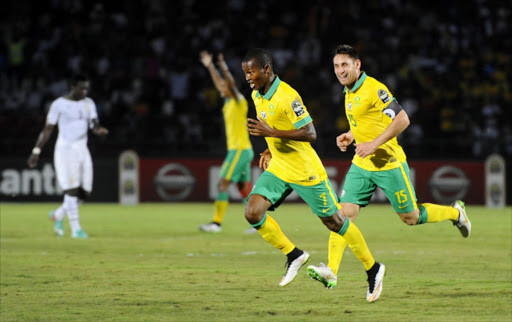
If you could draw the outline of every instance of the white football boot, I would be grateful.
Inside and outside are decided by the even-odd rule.
[[[333,272],[331,268],[322,263],[317,267],[312,265],[308,266],[307,271],[308,275],[312,278],[322,283],[328,289],[334,288],[337,284],[337,276]]]
[[[455,208],[459,211],[459,216],[457,220],[452,223],[459,229],[459,230],[463,237],[468,238],[471,232],[471,222],[470,222],[465,210],[465,204],[462,200],[457,200],[453,202],[451,206]]]
[[[303,254],[292,261],[288,261],[286,264],[287,268],[287,272],[286,273],[281,280],[279,284],[279,286],[285,286],[292,282],[298,273],[299,269],[309,260],[310,254],[303,250]]]

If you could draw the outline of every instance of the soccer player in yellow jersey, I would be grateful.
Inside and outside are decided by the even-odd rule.
[[[200,230],[207,232],[220,232],[222,224],[229,201],[229,194],[228,189],[231,183],[235,183],[242,197],[246,198],[251,190],[251,165],[254,155],[248,132],[245,126],[248,112],[248,104],[246,99],[239,91],[224,59],[223,54],[218,54],[218,63],[223,75],[222,77],[213,63],[212,55],[206,51],[202,51],[200,54],[201,63],[207,68],[214,83],[221,96],[225,99],[222,111],[224,118],[228,152],[221,169],[220,179],[218,185],[219,191],[214,206],[214,214],[211,223],[200,226]]]
[[[460,231],[463,237],[468,237],[471,231],[471,224],[466,214],[464,202],[457,200],[450,207],[428,203],[417,204],[415,192],[409,177],[409,170],[404,151],[397,141],[397,136],[407,128],[410,122],[408,116],[384,84],[366,74],[361,68],[361,61],[356,50],[348,45],[341,45],[335,50],[333,59],[334,71],[345,92],[345,110],[351,129],[337,137],[337,145],[343,153],[355,141],[355,154],[350,168],[346,176],[340,199],[343,212],[351,221],[355,220],[361,208],[367,205],[376,188],[380,187],[384,192],[402,221],[409,225],[416,225],[450,220]],[[328,265],[308,266],[308,274],[329,288],[336,286],[338,269],[348,240],[332,232],[329,241],[329,252]]]
[[[298,93],[274,73],[270,54],[265,50],[257,48],[249,51],[242,62],[242,67],[245,77],[253,91],[252,96],[256,109],[257,119],[248,119],[247,127],[251,135],[265,137],[269,150],[261,156],[260,163],[264,165],[265,170],[256,182],[246,204],[245,217],[251,226],[255,228],[264,239],[287,256],[287,270],[279,285],[284,286],[292,282],[299,270],[309,259],[309,254],[295,246],[285,235],[278,224],[269,214],[268,210],[275,210],[293,190],[309,205],[313,213],[318,216],[327,228],[347,241],[357,258],[362,262],[368,275],[367,301],[373,302],[381,295],[385,266],[375,261],[359,229],[345,217],[321,160],[310,144],[316,140],[316,131],[311,118]]]

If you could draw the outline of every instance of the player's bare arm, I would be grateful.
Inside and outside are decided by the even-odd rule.
[[[248,117],[248,122],[246,125],[248,130],[251,135],[258,136],[280,138],[294,140],[298,141],[313,142],[316,140],[317,135],[314,126],[311,122],[304,126],[298,129],[290,130],[280,130],[271,128],[262,118],[258,117],[257,120]]]
[[[239,91],[233,76],[232,75],[230,71],[222,53],[221,52],[218,56],[218,65],[220,68],[224,77],[224,80],[226,84],[227,89],[230,93],[230,96],[236,98],[238,97]]]
[[[267,148],[264,152],[260,153],[259,167],[263,169],[264,170],[266,170],[272,157],[272,155],[269,149]]]
[[[401,110],[394,118],[390,125],[376,138],[369,142],[363,142],[355,144],[356,148],[355,153],[359,156],[363,158],[374,153],[377,149],[377,148],[391,139],[394,138],[404,131],[409,125],[410,121],[407,114],[404,110]]]
[[[353,135],[350,129],[349,131],[340,135],[336,138],[336,141],[337,145],[342,152],[346,152],[347,151],[347,147],[354,141]]]
[[[49,124],[47,124],[43,129],[39,135],[34,148],[33,147],[32,152],[27,162],[30,168],[34,168],[37,164],[42,149],[50,137],[53,132],[55,125]]]
[[[100,127],[99,120],[97,119],[93,119],[92,121],[93,125],[92,132],[96,135],[100,136],[104,136],[108,134],[108,130],[105,127],[101,126]]]
[[[200,54],[200,60],[203,65],[208,68],[212,63],[212,55],[206,51],[201,51]]]
[[[225,85],[225,80],[223,79],[213,63],[213,55],[206,51],[201,51],[200,54],[200,58],[201,62],[208,70],[216,88],[219,92],[224,93],[225,91],[226,83]]]

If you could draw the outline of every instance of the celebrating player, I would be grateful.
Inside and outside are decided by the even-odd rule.
[[[457,200],[450,207],[429,203],[417,204],[416,195],[409,176],[409,169],[404,151],[397,141],[397,136],[407,128],[410,122],[407,114],[393,96],[385,85],[361,71],[361,61],[357,52],[352,46],[340,45],[335,49],[333,61],[335,73],[345,92],[345,110],[351,129],[337,137],[337,145],[342,152],[346,151],[348,146],[355,141],[355,154],[350,168],[346,176],[340,199],[343,212],[351,221],[355,220],[361,208],[368,204],[376,188],[380,187],[384,192],[402,221],[409,225],[416,225],[451,220],[460,231],[463,237],[469,237],[471,230],[471,224],[466,214],[464,202]],[[308,266],[308,274],[329,288],[336,286],[338,269],[348,240],[339,235],[332,233],[329,239],[329,248],[328,265]]]
[[[243,199],[247,197],[251,189],[250,178],[251,180],[251,165],[254,155],[248,132],[245,126],[248,110],[248,104],[246,99],[239,91],[224,59],[223,54],[218,54],[218,65],[222,71],[224,78],[220,75],[212,61],[212,55],[206,51],[202,51],[200,54],[201,63],[207,68],[214,83],[221,96],[225,99],[223,109],[228,152],[222,166],[218,187],[219,191],[214,206],[214,215],[211,223],[200,226],[200,230],[207,232],[220,232],[222,224],[229,201],[229,194],[228,189],[231,183],[235,183]]]
[[[99,124],[95,103],[87,94],[90,86],[89,81],[84,75],[76,75],[72,78],[70,93],[66,96],[60,97],[53,101],[50,107],[45,126],[39,135],[28,161],[28,165],[32,168],[37,165],[40,153],[53,132],[54,128],[58,124],[59,131],[54,151],[54,165],[59,184],[64,192],[64,200],[61,206],[49,214],[54,223],[54,232],[59,236],[64,236],[62,221],[67,213],[71,229],[71,237],[85,239],[89,235],[81,228],[79,214],[79,206],[92,190],[93,178],[93,168],[91,156],[87,144],[89,127],[94,134],[101,136],[108,134],[108,130]]]
[[[257,111],[257,119],[248,119],[247,127],[251,135],[265,137],[271,158],[261,157],[266,169],[258,179],[246,203],[245,216],[250,225],[255,228],[264,239],[287,256],[287,271],[278,285],[284,286],[292,282],[299,270],[309,260],[309,254],[295,246],[285,235],[276,221],[268,214],[267,210],[275,210],[293,190],[309,205],[311,209],[333,233],[338,234],[348,241],[357,258],[362,262],[368,275],[367,300],[371,302],[378,299],[382,290],[382,283],[385,271],[384,265],[375,261],[359,229],[344,216],[322,162],[310,143],[316,140],[316,131],[311,118],[298,93],[274,73],[270,54],[262,49],[251,49],[241,63],[246,79],[253,91],[252,96]]]

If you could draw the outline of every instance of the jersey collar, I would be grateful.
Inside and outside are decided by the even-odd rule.
[[[367,76],[365,72],[363,71],[360,77],[353,87],[351,88],[353,89],[348,90],[348,89],[345,85],[344,92],[350,91],[348,92],[353,92],[357,90],[362,84],[365,80]]]
[[[270,99],[276,91],[281,81],[279,77],[276,75],[272,85],[265,95],[263,97],[264,99],[269,100],[271,100]],[[260,97],[261,95],[259,91],[259,89],[256,93],[256,98]]]

